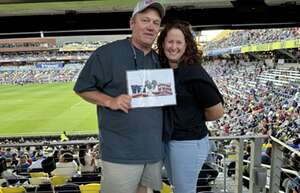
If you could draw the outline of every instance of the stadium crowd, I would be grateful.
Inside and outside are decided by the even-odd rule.
[[[76,60],[81,60],[86,59],[90,56],[91,52],[89,51],[75,51],[71,52],[51,51],[43,52],[36,52],[6,53],[0,53],[0,62],[3,63],[13,62],[15,63],[19,62],[23,62],[30,63],[28,62],[48,61],[71,60],[73,59]]]
[[[299,93],[300,73],[299,69],[276,69],[265,66],[262,62],[259,63],[255,62],[249,63],[240,61],[238,66],[234,61],[219,60],[213,65],[211,64],[206,66],[214,77],[224,96],[226,103],[226,111],[225,116],[218,121],[210,124],[210,129],[215,131],[215,135],[235,135],[239,136],[268,135],[279,139],[299,151],[300,133],[299,127],[300,123],[300,100]],[[281,167],[286,168],[299,172],[300,157],[297,154],[286,151],[284,157],[292,159],[285,159]],[[238,141],[228,141],[223,143],[218,144],[218,151],[226,156],[230,156],[230,154],[236,154],[238,146]],[[284,190],[288,185],[290,189],[299,186],[299,180],[296,176],[282,172],[281,177],[281,189]],[[266,140],[263,146],[262,159],[262,164],[271,165],[271,148],[270,141]],[[244,159],[250,159],[249,143],[245,141]],[[235,161],[229,164],[228,176],[234,175],[235,165]],[[291,181],[284,188],[283,181],[286,179]],[[246,166],[245,167],[244,175],[250,177]],[[244,185],[249,186],[247,180]]]
[[[48,65],[45,67],[38,67],[33,65],[19,66],[10,66],[0,67],[0,84],[17,84],[21,85],[29,83],[42,83],[65,82],[69,82],[75,80],[83,65],[79,63],[74,63],[72,64],[68,64],[61,66],[52,65]]]
[[[43,42],[22,42],[20,43],[1,43],[0,45],[0,49],[3,48],[12,48],[27,47],[48,47],[50,48],[54,46],[47,44],[49,43]]]
[[[209,128],[214,136],[234,135],[238,136],[243,135],[247,136],[258,135],[269,135],[277,138],[299,151],[300,135],[300,90],[299,86],[300,80],[300,68],[294,68],[290,69],[284,68],[278,68],[267,66],[263,60],[251,62],[244,60],[242,55],[238,60],[222,59],[205,62],[205,67],[213,77],[225,98],[226,112],[223,118],[217,121],[208,123]],[[53,148],[48,147],[30,148],[0,148],[0,156],[4,158],[6,163],[16,174],[15,178],[21,178],[22,173],[29,175],[30,168],[38,159],[47,160],[47,157],[52,156],[56,157],[56,165],[59,169],[61,164],[70,166],[71,170],[70,176],[82,175],[79,168],[82,168],[82,155],[86,155],[80,151],[85,148],[77,146],[72,146],[68,148],[62,146]],[[67,82],[76,80],[78,74],[83,66],[82,63],[64,64],[62,66],[54,66],[48,65],[44,69],[35,65],[15,66],[0,66],[0,84],[50,83],[53,82]],[[228,37],[216,42],[212,42],[204,48],[206,49],[212,49],[229,47],[278,41],[283,40],[300,38],[300,33],[299,28],[286,28],[282,29],[242,30],[232,32]],[[0,60],[30,60],[70,56],[88,56],[90,52],[63,53],[56,55],[59,52],[54,52],[49,55],[31,53],[22,55],[14,54],[0,54]],[[238,141],[227,141],[213,143],[218,147],[213,149],[212,152],[217,152],[224,155],[225,158],[237,153],[238,149]],[[298,172],[300,171],[299,163],[300,159],[297,154],[286,152],[286,158],[282,166]],[[283,181],[288,178],[289,181],[287,186],[292,190],[299,188],[299,179],[295,176],[289,176],[282,172],[281,188],[283,189]],[[271,148],[269,140],[266,140],[263,147],[262,158],[262,163],[270,165],[271,161]],[[98,158],[98,163],[102,162],[98,156],[91,155],[99,151],[94,148],[88,147],[87,151],[90,155],[91,160],[93,156]],[[244,159],[250,159],[250,153],[248,141],[245,141],[245,154]],[[232,164],[228,174],[230,176],[234,174],[234,164]],[[11,140],[6,140],[1,142],[3,144],[12,144],[16,142]],[[100,164],[95,164],[92,170],[99,171]],[[33,143],[40,142],[44,139],[28,141]],[[61,158],[59,160],[55,152],[60,152]],[[274,56],[269,55],[265,55],[261,58],[269,58]],[[49,174],[54,176],[57,171]],[[243,172],[247,176],[247,169]],[[25,142],[21,140],[16,143]]]
[[[218,74],[216,79],[226,99],[226,114],[221,120],[217,122],[224,132],[225,135],[232,134],[242,135],[251,133],[252,134],[261,132],[264,134],[270,134],[279,138],[284,141],[293,137],[300,132],[298,130],[298,125],[300,125],[300,119],[299,114],[300,110],[299,103],[299,84],[300,78],[296,83],[293,78],[282,85],[275,85],[279,81],[278,77],[274,77],[274,79],[264,79],[264,75],[272,74],[273,70],[263,66],[255,67],[255,64],[249,65],[248,64],[236,66],[231,62],[220,61],[216,66],[212,67],[215,71],[211,74]],[[295,71],[295,77],[300,76],[300,72]],[[282,71],[283,75],[286,72]]]
[[[300,79],[294,77],[300,77],[300,73],[299,69],[275,69],[267,66],[262,62],[245,62],[241,60],[237,63],[229,60],[217,60],[213,63],[209,61],[205,66],[214,78],[224,96],[226,103],[226,112],[224,117],[217,121],[209,123],[209,127],[213,134],[218,136],[229,135],[243,135],[248,136],[264,134],[274,136],[292,147],[299,150],[299,142],[300,108],[299,83]],[[233,153],[237,152],[238,143],[233,141],[216,142],[217,149],[213,151],[221,153],[226,157]],[[294,170],[299,171],[297,164],[300,159],[294,154],[288,154],[293,160],[286,160],[283,166]],[[265,141],[263,156],[263,163],[267,164],[271,164],[270,145],[269,141]],[[82,65],[78,64],[75,68],[77,73],[68,73],[69,80],[74,80],[75,76],[80,70]],[[18,148],[13,150],[16,160],[23,160],[22,154]],[[55,68],[44,71],[53,74],[65,70]],[[31,68],[27,68],[23,73],[39,72],[33,77],[39,77],[36,75],[44,70],[35,71]],[[12,154],[11,149],[7,148],[1,151],[1,155]],[[245,155],[248,155],[247,160],[251,155],[246,141],[245,150]],[[9,80],[15,80],[11,77],[19,77],[20,73],[19,70],[15,70],[17,74],[6,79]],[[234,165],[231,165],[228,174],[230,177],[234,172]],[[1,143],[13,143],[13,141],[6,140]],[[29,161],[32,155],[25,158]],[[43,142],[36,140],[28,142]],[[17,142],[19,143],[25,142],[24,140]],[[67,80],[65,79],[60,79],[56,81]],[[22,75],[28,77],[26,73]],[[58,75],[51,77],[61,77]],[[47,155],[44,151],[42,155]],[[26,164],[26,167],[31,165]]]
[[[28,146],[25,148],[0,148],[0,182],[2,187],[22,183],[23,185],[41,183],[51,183],[51,177],[56,176],[64,176],[71,180],[76,181],[82,184],[84,180],[95,180],[96,182],[100,182],[101,166],[101,160],[99,156],[99,146],[94,144],[84,145],[57,146],[56,147],[44,146]],[[38,182],[33,181],[36,174],[40,174],[42,173],[44,178]],[[87,176],[88,179],[83,178]]]
[[[300,38],[300,28],[296,27],[292,27],[294,28],[263,29],[243,30],[236,30],[229,33],[228,37],[222,38],[221,40],[217,41],[213,41],[208,44],[205,45],[204,49],[210,50],[215,49],[225,48],[246,45],[253,44],[257,44],[268,43],[278,41],[293,39],[297,39]]]

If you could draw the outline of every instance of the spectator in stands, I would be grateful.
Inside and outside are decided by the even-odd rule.
[[[31,165],[29,167],[29,172],[36,171],[40,171],[44,170],[42,168],[42,161],[44,160],[43,153],[41,152],[36,152],[35,156],[33,157],[35,157],[35,161],[33,161]]]
[[[62,141],[68,141],[69,139],[67,136],[66,131],[62,131],[64,132],[60,135],[60,141],[64,142]]]
[[[294,39],[299,38],[300,33],[299,32],[299,28],[280,28],[276,29],[263,29],[245,30],[231,31],[231,33],[226,37],[224,37],[217,41],[212,41],[205,45],[206,50],[207,49],[217,49],[229,47],[240,46],[248,44],[266,43],[289,39]]]
[[[73,155],[69,153],[66,153],[62,154],[58,163],[56,163],[56,169],[51,172],[52,175],[65,176],[73,177],[74,176],[78,175],[78,166],[74,160],[73,157]]]
[[[55,161],[53,156],[49,156],[45,158],[41,163],[43,170],[43,172],[48,173],[50,175],[52,171],[56,169],[56,164],[57,162]]]
[[[295,193],[299,193],[300,189],[300,179],[297,177],[293,177],[295,178],[290,178],[292,179],[288,180],[287,187],[288,185],[287,191],[288,189],[287,193],[292,193],[290,192]]]
[[[28,171],[28,169],[30,165],[28,162],[27,156],[24,154],[20,156],[20,158],[19,162],[16,167],[17,173],[19,174],[23,174],[21,173],[26,174]]]
[[[152,49],[152,45],[160,29],[161,20],[165,13],[163,6],[159,3],[153,0],[140,0],[133,12],[130,22],[130,26],[132,30],[132,37],[130,38],[110,43],[96,50],[86,63],[78,78],[74,88],[75,92],[85,100],[97,105],[98,119],[101,130],[100,141],[102,145],[103,174],[104,180],[102,184],[102,188],[105,193],[140,192],[146,192],[146,186],[152,189],[161,190],[161,161],[163,157],[162,128],[162,109],[158,107],[148,108],[130,109],[131,98],[127,93],[126,70],[153,69],[160,67],[156,52]]]
[[[272,148],[270,147],[268,148],[267,148],[265,152],[262,152],[261,162],[262,164],[271,165],[271,154]]]
[[[287,144],[290,146],[296,149],[299,149],[300,138],[297,136],[298,137],[291,142],[293,143]]]
[[[289,191],[291,191],[299,186],[299,178],[293,174],[285,173],[287,172],[282,171],[281,173],[281,189],[285,189],[282,187],[283,182],[287,179],[289,179],[287,185]],[[300,170],[300,157],[296,154],[298,153],[291,153],[291,155],[289,155],[289,163],[283,166],[283,168],[296,171],[297,172],[299,172]]]
[[[52,156],[55,162],[58,162],[59,160],[60,155],[60,151],[57,149],[55,149],[52,154]]]
[[[13,180],[22,179],[26,178],[24,176],[20,176],[14,173],[13,174],[13,170],[8,168],[7,163],[7,158],[3,157],[0,157],[0,185],[1,187],[3,183],[9,183],[6,181]]]
[[[175,81],[175,87],[177,95],[177,105],[166,108],[166,114],[171,115],[167,118],[171,119],[169,126],[170,130],[167,134],[168,139],[167,146],[167,162],[166,166],[171,183],[174,184],[174,193],[192,193],[196,191],[197,179],[202,166],[207,157],[209,149],[208,130],[205,123],[207,121],[219,119],[223,114],[223,98],[214,82],[201,65],[201,58],[195,41],[188,26],[179,21],[177,22],[172,22],[166,25],[160,35],[157,42],[160,57],[160,61],[163,67],[174,69]]]
[[[96,171],[96,156],[94,152],[87,152],[87,148],[86,145],[81,145],[79,150],[79,154],[80,170],[82,175],[92,173]]]
[[[237,154],[238,152],[239,142],[237,140],[233,140],[231,141],[230,142],[230,143],[226,153],[227,158],[229,163],[228,166],[227,174],[229,177],[233,175],[234,173],[235,175],[235,170]]]
[[[3,157],[5,156],[5,151],[3,147],[0,147],[0,156]]]
[[[14,168],[15,167],[19,164],[17,163],[19,162],[17,153],[13,153],[11,159],[11,164]]]
[[[32,153],[31,148],[32,147],[28,146],[26,147],[25,148],[25,154],[26,152],[29,156],[30,155],[31,158],[33,155],[33,151]],[[23,143],[25,142],[21,142],[19,143]],[[22,138],[21,137],[21,139],[22,139]],[[24,139],[23,138],[23,140],[24,140]],[[20,139],[20,141],[21,141],[21,140]]]
[[[19,154],[20,156],[25,155],[28,163],[29,163],[30,166],[32,164],[32,160],[28,153],[22,153],[24,154]]]
[[[218,154],[216,158],[217,163],[220,164],[221,163],[223,158],[225,157],[226,153],[225,146],[224,148],[224,143],[219,143],[217,148],[217,152]]]
[[[11,158],[13,153],[12,154],[11,148],[7,148],[5,154],[6,159],[7,158]]]

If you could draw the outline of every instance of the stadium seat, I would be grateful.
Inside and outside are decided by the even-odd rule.
[[[29,171],[30,173],[39,172],[43,172],[44,171],[43,168],[30,168]]]
[[[62,186],[58,186],[54,188],[54,189],[56,193],[80,193],[79,185],[72,183],[66,183],[66,184]]]
[[[26,193],[26,189],[22,186],[18,186],[20,187],[2,187],[1,189],[2,193]]]
[[[99,193],[101,189],[101,184],[97,183],[90,183],[92,184],[81,185],[79,186],[80,190],[81,193]]]
[[[168,185],[165,183],[163,183],[163,187],[162,188],[161,193],[173,193],[172,188]]]
[[[84,175],[86,176],[72,177],[71,183],[72,182],[80,185],[83,184],[96,183],[100,183],[101,179],[101,177],[97,175]]]
[[[50,193],[53,192],[54,188],[50,183],[46,183],[44,184],[40,184],[35,186],[35,193],[44,193],[42,192],[46,193]]]
[[[52,176],[50,179],[51,185],[54,186],[61,186],[65,184],[70,178],[69,176]]]
[[[5,187],[6,184],[7,186],[7,180],[2,178],[0,180],[0,187]],[[0,191],[0,193],[1,193],[1,192]]]
[[[30,180],[29,181],[31,185],[38,185],[48,183],[50,183],[50,178],[46,177],[32,177],[28,179]]]
[[[48,177],[49,176],[48,173],[42,172],[31,172],[29,173],[31,178],[38,177]]]

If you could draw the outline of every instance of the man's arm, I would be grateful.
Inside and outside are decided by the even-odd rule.
[[[88,102],[92,103],[100,106],[107,107],[113,110],[122,110],[123,112],[128,113],[128,111],[131,107],[131,96],[127,95],[128,94],[123,94],[116,97],[112,97],[101,92],[97,91],[86,91],[84,92],[79,92],[75,93],[77,94],[82,98]]]

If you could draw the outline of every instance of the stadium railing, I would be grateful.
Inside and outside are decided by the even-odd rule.
[[[251,193],[266,192],[276,193],[279,192],[284,193],[280,188],[281,181],[280,176],[282,171],[293,174],[299,177],[299,175],[296,171],[284,169],[282,168],[283,156],[283,150],[286,149],[300,156],[299,152],[277,139],[273,137],[265,136],[223,136],[221,137],[210,137],[210,140],[214,140],[216,142],[224,144],[226,140],[228,142],[233,140],[237,141],[237,150],[234,158],[231,157],[225,154],[215,153],[214,157],[219,156],[220,160],[210,163],[215,165],[219,173],[218,179],[214,180],[212,185],[215,192],[227,192],[242,193],[247,192]],[[32,146],[63,146],[85,144],[95,144],[99,142],[98,140],[73,140],[75,141],[59,142],[35,143],[27,144],[29,143],[11,144],[0,144],[0,147],[25,147],[29,145]],[[272,158],[270,166],[261,164],[262,156],[262,147],[265,140],[272,144]],[[250,161],[244,160],[245,141],[251,145]],[[249,176],[245,176],[243,175],[245,163],[250,165],[249,168]],[[249,188],[247,191],[243,185],[243,181],[249,180]],[[234,169],[233,175],[229,176],[227,172]],[[235,164],[234,168],[229,166],[233,161]]]

